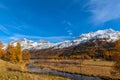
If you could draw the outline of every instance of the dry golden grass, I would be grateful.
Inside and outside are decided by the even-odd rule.
[[[27,73],[13,72],[2,72],[4,73],[0,73],[0,80],[71,80],[66,78],[50,75],[42,74],[33,74]]]
[[[23,63],[13,64],[9,62],[4,61],[0,59],[0,72],[3,72],[8,70],[8,69],[20,71],[27,71],[27,67],[25,65],[27,64]]]
[[[96,61],[92,60],[83,60],[85,61],[77,60],[38,60],[40,61],[35,61],[35,65],[38,66],[39,66],[44,69],[51,69],[65,72],[74,73],[87,75],[92,76],[90,75],[95,76],[99,76],[106,77],[115,78],[115,76],[112,76],[111,73],[112,67],[114,63],[114,62],[107,61],[97,60]]]
[[[27,67],[26,69],[25,64],[19,63],[21,64],[14,64],[1,60],[0,61],[0,80],[70,80],[70,79],[57,76],[53,75],[41,74],[36,74],[28,72]]]

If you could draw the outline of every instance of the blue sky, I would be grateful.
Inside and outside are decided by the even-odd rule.
[[[101,29],[105,29],[112,28],[112,29],[120,31],[120,0],[0,0],[0,40],[5,43],[6,43],[13,40],[17,40],[25,38],[31,39],[35,41],[37,41],[41,39],[45,40],[49,40],[51,42],[58,42],[66,40],[70,40],[78,36],[83,33],[86,33],[95,31]]]

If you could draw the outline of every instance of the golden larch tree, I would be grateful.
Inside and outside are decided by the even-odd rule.
[[[116,50],[112,53],[114,53],[114,62],[115,60],[114,66],[114,70],[118,73],[116,74],[120,74],[120,38],[117,42],[116,40],[116,47],[115,45]]]
[[[21,62],[22,60],[22,52],[21,45],[18,41],[17,44],[18,45],[14,48],[16,48],[15,52],[16,54],[16,58],[17,62]]]
[[[10,44],[8,44],[7,48],[6,52],[7,50],[7,52],[6,56],[7,54],[6,59],[7,60],[13,63],[16,62],[16,56],[15,49],[16,51],[15,47]]]
[[[5,50],[1,49],[3,48],[3,45],[1,41],[0,44],[0,59],[4,59],[6,51],[5,53]]]
[[[24,61],[30,61],[30,54],[28,50],[23,50],[22,55]]]

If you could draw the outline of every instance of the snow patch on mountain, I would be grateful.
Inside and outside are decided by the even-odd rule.
[[[44,49],[48,48],[53,47],[53,44],[47,41],[43,40],[41,40],[37,42],[35,42],[31,40],[24,39],[21,41],[20,42],[23,49]]]
[[[95,32],[92,32],[85,34],[80,35],[80,36],[73,40],[67,40],[63,42],[55,43],[50,43],[49,41],[41,40],[37,42],[31,41],[33,40],[28,40],[24,38],[23,40],[19,41],[21,44],[23,50],[26,49],[30,49],[28,50],[35,49],[47,49],[48,48],[59,49],[63,48],[77,45],[81,43],[86,42],[90,40],[95,39],[105,40],[109,42],[112,41],[113,42],[119,39],[120,35],[120,32],[118,31],[116,31],[112,29],[108,29],[104,30],[99,30]],[[10,43],[13,44],[15,47],[17,45],[17,41],[14,41]]]
[[[120,32],[116,31],[112,29],[108,29],[104,30],[99,30],[95,32],[91,32],[86,34],[83,34],[78,37],[74,40],[61,42],[54,46],[55,49],[68,47],[80,44],[81,43],[86,42],[90,40],[95,39],[105,40],[109,42],[112,41],[113,42],[119,39],[120,35]]]

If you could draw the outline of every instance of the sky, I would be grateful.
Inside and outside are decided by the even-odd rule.
[[[7,43],[14,40],[20,40],[24,38],[30,39],[36,41],[43,40],[47,40],[51,42],[58,42],[66,40],[71,40],[78,36],[79,36],[83,33],[93,32],[97,30],[102,30],[111,28],[115,30],[120,31],[120,0],[0,0],[0,41],[4,42],[2,43]]]

